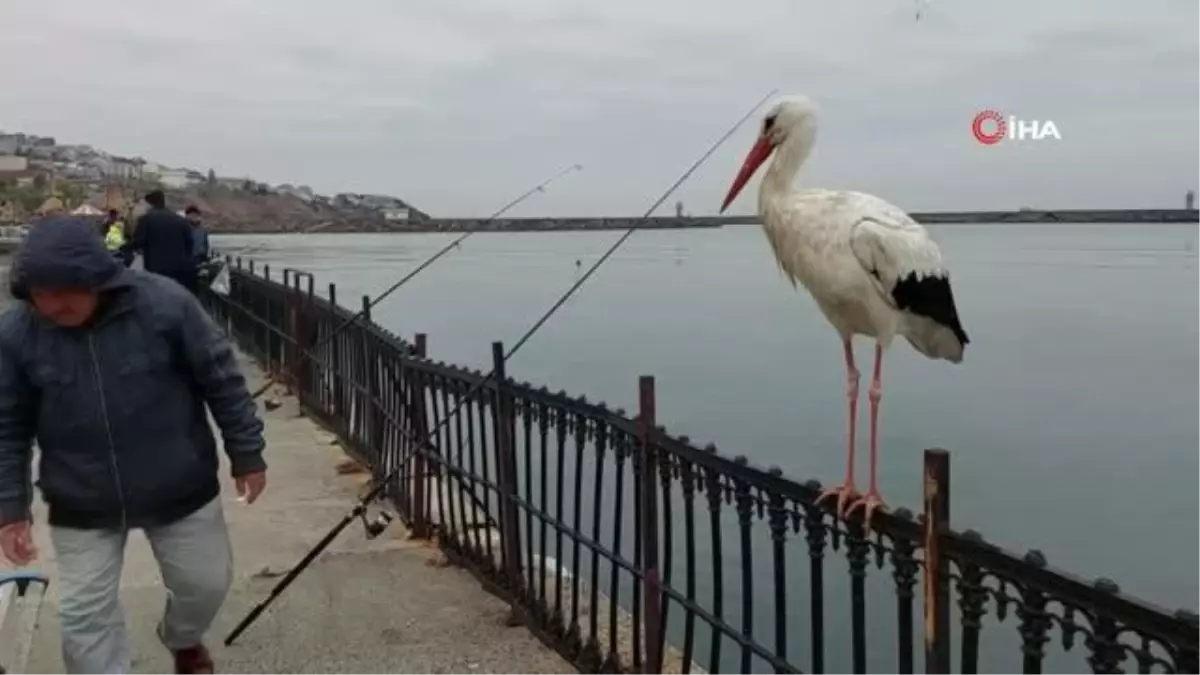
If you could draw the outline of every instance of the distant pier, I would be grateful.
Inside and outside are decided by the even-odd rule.
[[[728,225],[758,224],[757,215],[740,216],[699,216],[695,217],[657,216],[643,219],[636,217],[560,217],[502,218],[490,220],[483,218],[449,218],[407,223],[401,229],[412,231],[487,231],[520,232],[598,230],[626,230],[636,225],[642,229],[713,228]],[[1066,210],[968,211],[914,212],[910,214],[916,221],[927,224],[1075,223],[1177,223],[1200,222],[1200,212],[1195,209],[1148,209],[1092,210]]]

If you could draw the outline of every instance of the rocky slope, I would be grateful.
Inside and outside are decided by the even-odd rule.
[[[337,205],[324,201],[307,202],[295,196],[282,194],[260,194],[218,186],[203,186],[184,190],[166,190],[169,207],[180,209],[192,204],[199,207],[214,232],[292,232],[313,230],[330,231],[385,231],[405,228],[391,226],[378,211]]]

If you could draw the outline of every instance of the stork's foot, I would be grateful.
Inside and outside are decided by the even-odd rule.
[[[851,505],[861,497],[853,481],[848,481],[839,486],[830,487],[823,490],[814,503],[819,504],[836,496],[835,508],[835,512],[839,518],[843,518],[848,514],[847,505]]]
[[[887,507],[879,494],[875,489],[871,489],[864,495],[853,501],[850,505],[846,512],[846,516],[853,514],[856,509],[863,508],[863,530],[865,534],[870,531],[871,521],[872,517],[876,510],[883,509],[886,513]]]

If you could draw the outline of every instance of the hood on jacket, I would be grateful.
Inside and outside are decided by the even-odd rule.
[[[125,268],[106,248],[102,237],[93,225],[77,218],[57,217],[41,221],[30,228],[15,255],[10,273],[10,290],[14,298],[27,299],[29,288],[34,287],[109,289],[124,285]]]

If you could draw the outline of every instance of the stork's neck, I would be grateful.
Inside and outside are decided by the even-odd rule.
[[[764,176],[760,189],[760,210],[768,204],[791,193],[797,173],[809,154],[812,145],[799,135],[787,139],[777,147],[774,157]]]

